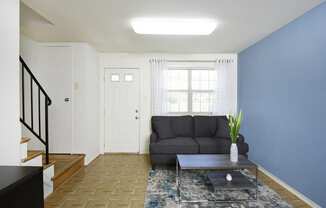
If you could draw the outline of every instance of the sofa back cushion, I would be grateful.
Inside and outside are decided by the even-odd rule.
[[[152,130],[158,135],[159,139],[162,139],[175,138],[176,136],[173,131],[172,128],[171,124],[170,117],[166,116],[153,116],[151,120],[152,126]]]
[[[174,133],[177,137],[193,137],[194,135],[193,117],[191,116],[172,116],[170,117],[171,121],[171,126]]]
[[[194,116],[194,121],[195,137],[215,137],[215,135],[217,128],[217,117],[215,116]]]
[[[217,125],[217,129],[215,135],[215,137],[223,138],[227,138],[230,137],[229,134],[229,130],[228,121],[226,116],[217,116],[216,119]]]

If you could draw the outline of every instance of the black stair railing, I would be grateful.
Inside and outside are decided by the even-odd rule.
[[[50,98],[46,92],[35,77],[27,65],[24,61],[20,55],[19,59],[21,64],[21,108],[22,110],[20,120],[23,125],[45,146],[45,151],[46,161],[45,159],[46,164],[49,164],[49,136],[48,107],[52,102]],[[29,112],[26,112],[26,96],[25,88],[29,88],[29,99],[30,103],[28,107],[30,107]],[[38,116],[34,116],[34,110],[37,109],[38,113]],[[25,118],[27,117],[26,113],[30,113],[30,119]],[[41,101],[43,97],[44,101],[44,105],[43,107]],[[35,108],[35,98],[37,99],[36,108]],[[37,121],[39,125],[35,125]],[[44,132],[41,131],[44,127]],[[27,78],[27,84],[25,82]],[[36,86],[36,92],[34,91]]]

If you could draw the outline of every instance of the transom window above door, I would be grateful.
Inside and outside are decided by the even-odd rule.
[[[166,80],[165,86],[167,86],[167,100],[168,98],[167,107],[168,113],[173,114],[208,114],[212,113],[214,98],[215,95],[214,90],[216,87],[217,82],[216,75],[216,71],[213,69],[183,69],[170,69],[165,71],[167,79]]]

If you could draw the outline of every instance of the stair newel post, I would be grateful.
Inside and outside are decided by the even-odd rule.
[[[48,136],[49,138],[48,125],[48,106],[50,101],[49,100],[47,96],[45,96],[45,140],[46,146],[45,144],[46,156],[46,164],[49,164],[49,141]]]

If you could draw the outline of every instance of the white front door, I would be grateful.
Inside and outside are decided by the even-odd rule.
[[[49,130],[50,152],[53,153],[72,153],[72,102],[72,80],[73,58],[73,52],[72,47],[66,46],[44,46],[42,48],[40,68],[41,77],[42,77],[41,81],[46,91],[52,100],[52,103],[49,107]]]
[[[139,153],[139,87],[139,69],[106,69],[105,78],[106,82],[105,91],[106,123],[105,130],[106,139],[105,144],[105,151],[113,153]]]

